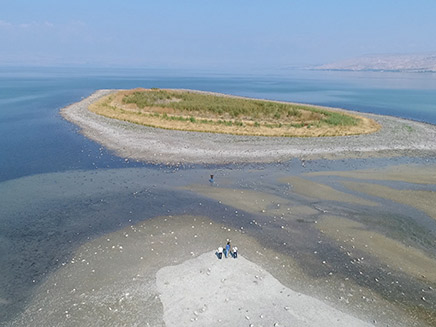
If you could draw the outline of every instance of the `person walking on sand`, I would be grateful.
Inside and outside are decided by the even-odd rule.
[[[230,245],[230,241],[228,241],[226,245],[226,254],[225,252],[226,259],[230,253],[231,246]]]

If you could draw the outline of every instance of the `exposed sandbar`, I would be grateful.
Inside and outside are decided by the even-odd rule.
[[[216,224],[204,217],[188,216],[165,216],[142,222],[92,240],[79,247],[70,260],[49,276],[35,291],[25,310],[9,326],[172,326],[245,326],[262,324],[272,326],[368,326],[380,314],[357,312],[359,308],[351,304],[337,308],[318,299],[293,290],[284,284],[289,283],[290,276],[280,281],[277,275],[300,275],[290,259],[274,251],[264,248],[252,237]],[[241,252],[237,259],[230,258],[219,260],[214,253],[214,247],[225,241],[225,237],[231,237],[233,244],[238,246]]]
[[[359,113],[359,115],[373,119],[383,127],[378,132],[370,134],[360,135],[329,137],[309,137],[305,138],[289,137],[269,137],[232,135],[168,130],[143,126],[104,117],[93,113],[88,110],[88,105],[116,90],[99,90],[87,98],[62,109],[61,113],[64,118],[78,125],[84,135],[93,140],[114,151],[119,156],[147,162],[171,164],[188,163],[209,163],[220,164],[229,163],[285,161],[294,157],[317,158],[346,157],[376,156],[436,153],[436,126],[398,118],[394,117]]]
[[[166,326],[252,326],[256,325],[269,326],[345,326],[371,326],[373,325],[340,311],[312,297],[294,291],[286,287],[270,274],[259,266],[240,256],[236,259],[230,258],[219,260],[210,252],[175,266],[168,266],[158,270],[156,280],[157,286],[163,306],[163,318]]]

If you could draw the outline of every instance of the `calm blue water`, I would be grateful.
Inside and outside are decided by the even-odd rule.
[[[374,73],[289,71],[274,75],[222,75],[214,73],[179,71],[120,69],[16,68],[0,68],[0,181],[38,173],[70,170],[75,169],[113,168],[125,166],[124,160],[113,156],[98,145],[87,140],[77,132],[77,128],[60,117],[59,109],[84,97],[101,88],[124,88],[145,87],[198,89],[252,97],[317,104],[402,117],[436,124],[436,74]]]

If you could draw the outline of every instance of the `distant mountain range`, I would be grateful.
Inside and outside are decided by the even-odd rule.
[[[435,54],[417,55],[374,55],[361,57],[314,67],[312,69],[321,70],[334,70],[357,71],[388,71],[395,72],[393,71],[404,72],[436,72],[436,52]]]

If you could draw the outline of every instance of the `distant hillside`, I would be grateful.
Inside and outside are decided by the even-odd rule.
[[[334,63],[314,67],[314,69],[323,70],[335,70],[358,71],[391,71],[414,72],[436,72],[436,52],[435,54],[419,55],[375,55],[356,58]]]

